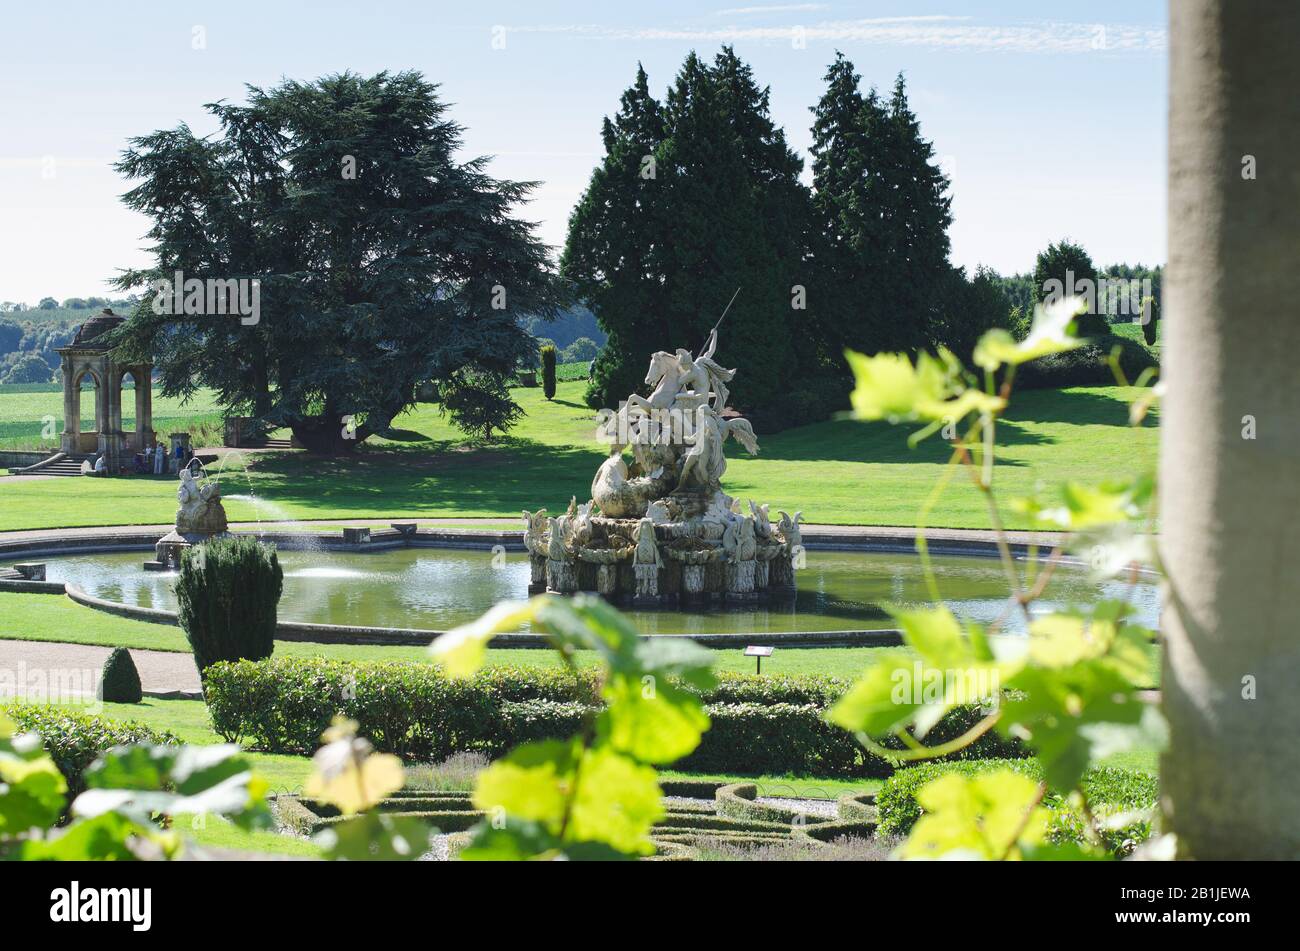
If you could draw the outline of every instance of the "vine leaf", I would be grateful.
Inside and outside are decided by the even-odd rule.
[[[1085,303],[1078,297],[1069,297],[1048,305],[1036,304],[1030,331],[1023,341],[1017,342],[1008,331],[1002,328],[994,328],[985,332],[974,349],[973,360],[977,366],[991,372],[1003,365],[1016,366],[1042,357],[1075,349],[1084,343],[1074,334],[1074,319]]]
[[[988,414],[1000,412],[1005,406],[1005,399],[973,389],[965,389],[956,381],[953,358],[944,351],[937,358],[923,351],[917,356],[915,364],[903,353],[885,353],[869,356],[846,350],[846,357],[855,378],[855,387],[850,396],[854,418],[865,421],[886,420],[893,422],[916,421],[958,421],[973,412]]]
[[[923,811],[908,838],[899,849],[899,856],[908,859],[968,858],[992,860],[1021,857],[1022,851],[1045,842],[1051,812],[1040,804],[1043,790],[1032,780],[1007,769],[972,776],[950,773],[930,782],[918,791],[917,800]]]
[[[624,854],[649,854],[654,851],[648,835],[653,825],[664,813],[655,771],[607,747],[584,748],[578,740],[541,742],[524,744],[480,774],[473,796],[474,806],[489,813],[489,821],[480,828],[474,845],[500,847],[502,835],[487,837],[493,813],[502,813],[510,820],[533,822],[564,847],[572,843],[601,843]]]
[[[361,812],[374,806],[404,785],[405,775],[401,760],[396,755],[375,753],[369,741],[355,736],[356,723],[341,717],[323,735],[325,743],[313,757],[314,771],[303,787],[305,795],[333,805],[346,815]]]

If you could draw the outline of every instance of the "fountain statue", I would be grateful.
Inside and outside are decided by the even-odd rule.
[[[180,555],[183,549],[214,537],[227,534],[227,517],[221,501],[219,480],[209,478],[201,463],[196,459],[180,470],[177,494],[179,505],[176,513],[174,529],[155,544],[155,562],[146,562],[146,568],[161,570],[179,567]]]
[[[749,514],[721,488],[726,469],[725,444],[732,437],[751,455],[758,454],[758,441],[748,420],[725,414],[729,383],[736,373],[713,360],[718,338],[716,327],[698,357],[683,349],[653,353],[645,382],[652,389],[648,398],[633,394],[601,426],[611,451],[591,482],[591,501],[580,506],[574,498],[564,514],[548,519],[545,510],[525,513],[525,545],[531,561],[530,590],[561,592],[592,591],[638,604],[664,604],[711,597],[744,601],[764,596],[794,594],[795,568],[803,565],[798,513],[772,525],[768,506],[749,501]]]

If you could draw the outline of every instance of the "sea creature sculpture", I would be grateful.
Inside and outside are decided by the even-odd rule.
[[[654,523],[649,517],[643,517],[639,522],[634,533],[636,547],[633,556],[633,562],[637,565],[651,565],[662,566],[663,560],[656,543]]]
[[[794,514],[793,518],[781,510],[778,525],[778,531],[784,541],[787,553],[793,555],[797,549],[803,549],[800,526],[802,513],[798,511]]]
[[[546,553],[546,544],[545,533],[550,521],[546,514],[546,509],[542,508],[533,514],[524,509],[523,516],[525,521],[524,544],[527,551],[534,555],[542,555]]]

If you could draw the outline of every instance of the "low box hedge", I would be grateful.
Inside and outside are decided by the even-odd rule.
[[[355,663],[313,658],[274,658],[267,660],[216,664],[208,669],[204,692],[215,731],[226,739],[270,752],[308,754],[319,746],[319,738],[337,713],[353,719],[378,750],[397,754],[410,762],[437,762],[459,752],[480,752],[494,758],[525,742],[571,736],[599,701],[596,673],[516,667],[491,667],[467,680],[451,681],[434,665],[413,663]],[[861,748],[854,737],[825,721],[824,712],[849,684],[831,677],[766,677],[728,673],[710,690],[697,691],[712,721],[699,747],[676,767],[701,773],[790,774],[856,778],[889,776],[891,763]],[[958,708],[942,720],[929,734],[926,742],[939,743],[965,733],[983,714],[976,708]],[[1023,747],[989,732],[960,754],[964,758],[1024,756]],[[901,749],[902,742],[891,736],[883,745]]]
[[[60,708],[33,704],[15,703],[1,706],[0,710],[22,731],[39,733],[44,747],[68,783],[68,802],[85,789],[82,773],[102,753],[117,746],[139,743],[162,744],[179,744],[180,738],[168,731],[159,731],[133,721],[114,721],[95,715],[77,713]]]

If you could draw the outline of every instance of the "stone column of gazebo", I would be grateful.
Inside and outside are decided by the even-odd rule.
[[[151,364],[123,364],[114,359],[104,338],[106,334],[125,321],[106,307],[102,312],[80,326],[71,344],[56,351],[61,356],[64,403],[64,427],[61,437],[61,450],[70,457],[104,456],[107,471],[116,472],[123,466],[127,452],[142,451],[153,446],[156,438],[152,425]],[[81,382],[88,375],[95,384],[95,429],[85,432],[81,431]],[[135,431],[123,431],[121,401],[123,380],[128,374],[133,378],[135,398]]]

